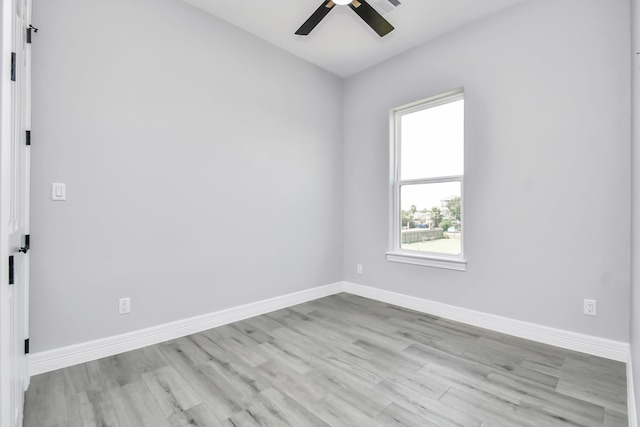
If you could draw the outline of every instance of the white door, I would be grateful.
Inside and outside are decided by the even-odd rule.
[[[25,39],[30,21],[31,0],[2,0],[2,89],[0,113],[1,140],[0,145],[0,288],[0,407],[0,425],[14,427],[22,426],[24,394],[29,380],[27,360],[25,353],[25,341],[28,337],[28,267],[29,259],[27,238],[29,226],[29,174],[30,148],[27,144],[27,132],[30,128],[30,46]]]

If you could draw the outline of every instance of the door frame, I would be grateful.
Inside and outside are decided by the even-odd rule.
[[[13,109],[12,94],[15,89],[11,80],[11,54],[13,49],[15,25],[14,8],[14,0],[1,0],[0,9],[0,171],[0,426],[18,427],[22,420],[20,416],[17,422],[14,418],[15,410],[12,406],[11,392],[12,382],[17,370],[24,376],[23,381],[25,391],[29,381],[28,371],[22,372],[21,366],[16,366],[11,354],[13,325],[10,318],[10,295],[14,290],[9,288],[8,261],[10,255],[17,256],[17,248],[10,246],[10,230],[8,225],[11,217],[12,137],[12,127],[15,114],[21,114]],[[23,74],[15,77],[25,79],[26,87],[30,88],[29,71],[25,69]],[[28,301],[25,301],[23,314],[27,323]],[[27,9],[29,14],[31,9],[31,0],[26,0]],[[23,99],[24,105],[29,105],[29,99]],[[20,406],[24,403],[22,398],[17,402]],[[27,117],[25,125],[29,123],[31,118]],[[19,408],[18,414],[22,415],[22,408]],[[28,90],[23,97],[29,97]],[[26,115],[30,114],[27,106]],[[25,184],[29,185],[28,177]],[[15,69],[21,70],[22,66]]]
[[[9,165],[10,156],[8,152],[12,136],[11,119],[12,121],[11,106],[12,102],[10,85],[12,40],[13,27],[12,6],[12,0],[1,0],[0,19],[0,71],[1,75],[0,106],[0,425],[12,426],[13,422],[11,415],[12,411],[10,404],[11,370],[10,341],[11,337],[10,322],[8,275],[8,259],[9,255],[8,232],[6,225],[9,217],[9,207],[6,199],[9,193],[10,170]]]

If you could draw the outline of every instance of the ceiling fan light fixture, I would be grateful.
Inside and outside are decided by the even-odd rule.
[[[323,0],[322,4],[312,14],[295,33],[296,35],[307,36],[327,15],[336,5],[350,5],[350,8],[377,33],[380,37],[384,36],[395,28],[387,21],[365,0]],[[393,2],[398,0],[389,0]]]

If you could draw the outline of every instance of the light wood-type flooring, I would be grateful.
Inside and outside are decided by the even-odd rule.
[[[33,377],[26,398],[24,427],[111,426],[128,427],[307,426],[439,426],[627,426],[626,381],[625,364],[500,334],[347,294],[338,294],[164,343]]]

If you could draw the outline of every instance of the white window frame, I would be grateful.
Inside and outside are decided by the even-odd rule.
[[[462,87],[454,90],[443,93],[409,104],[395,108],[390,111],[390,210],[389,250],[386,254],[388,261],[456,270],[461,271],[466,271],[466,261],[464,257],[464,247],[465,237],[461,235],[461,253],[457,255],[452,255],[419,251],[412,251],[401,248],[400,186],[410,184],[428,184],[446,182],[460,182],[461,190],[461,223],[464,224],[464,169],[462,175],[436,177],[432,178],[404,180],[400,180],[401,163],[401,134],[400,119],[405,115],[459,100],[464,99],[464,91]]]

